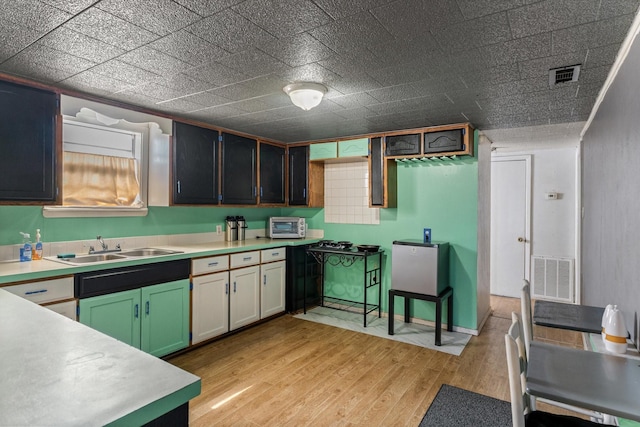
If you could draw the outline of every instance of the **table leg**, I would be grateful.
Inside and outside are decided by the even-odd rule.
[[[395,293],[391,290],[389,290],[389,302],[388,313],[389,317],[388,324],[388,331],[389,335],[394,335],[394,301]]]
[[[441,333],[442,311],[442,301],[443,300],[439,299],[436,302],[436,319],[435,341],[435,345],[440,347],[441,343]]]
[[[453,332],[453,292],[452,290],[448,297],[448,305],[447,309],[448,311],[447,326],[447,330],[451,332],[452,330]]]
[[[404,315],[405,323],[410,323],[410,302],[411,298],[405,295],[404,296]]]

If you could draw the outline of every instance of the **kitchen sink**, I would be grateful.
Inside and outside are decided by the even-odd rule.
[[[183,253],[181,251],[177,251],[169,250],[154,248],[140,248],[142,249],[137,249],[120,252],[119,255],[130,257],[140,257],[153,256],[168,255],[172,254]]]
[[[74,258],[68,258],[64,260],[69,263],[78,264],[91,263],[126,259],[127,258],[118,254],[93,254],[95,255],[78,256]]]
[[[178,251],[156,248],[140,248],[114,253],[109,253],[95,254],[81,255],[71,258],[57,258],[56,256],[46,257],[46,259],[70,265],[79,265],[93,263],[97,263],[119,261],[124,261],[132,259],[137,259],[145,257],[151,257],[183,253],[182,251]]]

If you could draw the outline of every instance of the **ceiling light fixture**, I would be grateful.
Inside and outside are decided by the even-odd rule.
[[[304,110],[309,110],[319,105],[324,95],[327,91],[327,88],[321,84],[309,82],[300,82],[298,83],[293,83],[288,85],[283,88],[284,92],[289,95],[293,104]]]

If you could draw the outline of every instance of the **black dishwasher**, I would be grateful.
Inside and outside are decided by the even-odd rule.
[[[182,279],[189,278],[190,270],[190,259],[152,263],[148,264],[94,271],[76,274],[74,278],[74,292],[76,297],[81,299],[114,293]]]

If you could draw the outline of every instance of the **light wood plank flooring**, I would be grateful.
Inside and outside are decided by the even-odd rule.
[[[504,400],[509,400],[504,343],[504,336],[510,324],[511,311],[520,312],[518,299],[492,297],[493,315],[489,318],[480,335],[472,338],[460,357],[411,345],[301,320],[287,315],[173,358],[167,361],[202,378],[202,394],[190,402],[190,426],[417,426],[442,384],[448,384]],[[535,327],[535,338],[580,347],[581,343],[579,334]],[[561,413],[565,412],[541,405],[540,409]]]

